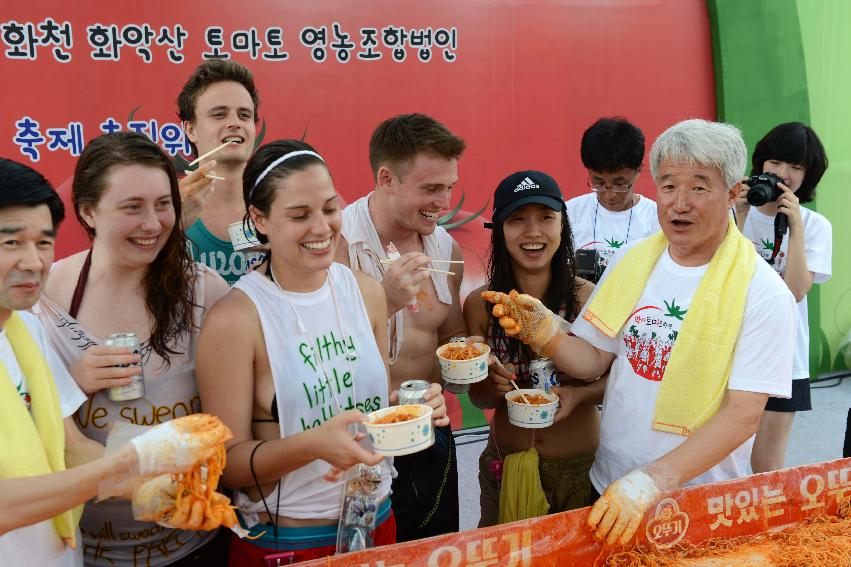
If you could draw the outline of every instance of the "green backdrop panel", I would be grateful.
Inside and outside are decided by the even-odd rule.
[[[844,58],[851,53],[851,41],[844,28],[851,16],[851,4],[843,0],[748,0],[709,0],[708,5],[713,36],[718,118],[739,125],[751,152],[756,141],[775,125],[786,121],[801,121],[809,124],[818,132],[826,147],[831,164],[827,174],[820,184],[817,200],[807,206],[824,214],[832,222],[834,244],[833,279],[825,285],[814,286],[808,296],[811,337],[810,346],[810,375],[846,367],[846,361],[838,352],[839,344],[851,325],[851,267],[842,264],[840,243],[848,241],[850,228],[843,217],[851,204],[851,195],[838,189],[848,185],[851,137],[847,136],[851,122],[846,100],[851,80],[842,67]]]
[[[818,188],[817,209],[830,220],[833,227],[833,278],[828,282],[814,288],[818,290],[817,302],[813,302],[811,293],[811,364],[811,369],[818,372],[848,368],[850,360],[846,360],[839,348],[851,325],[851,265],[848,261],[851,232],[848,215],[851,210],[851,147],[851,76],[848,72],[848,59],[851,54],[851,37],[848,33],[848,26],[851,21],[851,3],[846,0],[798,0],[797,7],[807,71],[811,124],[824,143],[830,163],[828,170]],[[820,326],[816,327],[813,323],[814,310],[820,315]]]

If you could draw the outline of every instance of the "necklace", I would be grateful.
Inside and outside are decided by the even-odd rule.
[[[593,224],[593,230],[592,241],[596,242],[596,227],[600,204],[598,199],[595,209],[595,214]],[[628,227],[626,237],[624,244],[628,243],[631,227],[631,222],[634,208],[637,205],[633,204],[630,208],[630,212],[628,222]]]
[[[324,375],[324,381],[332,395],[339,414],[343,412],[343,407],[331,382],[320,352],[314,347],[317,343],[307,329],[294,304],[289,297],[290,293],[282,288],[270,261],[269,266],[272,281],[276,285],[294,314],[300,331],[307,338],[323,376],[316,375],[321,381]],[[332,277],[329,270],[326,275],[330,289],[338,326],[345,345],[346,336],[347,337],[340,313]],[[352,397],[356,402],[356,383],[350,353],[343,356],[347,364],[352,385]]]

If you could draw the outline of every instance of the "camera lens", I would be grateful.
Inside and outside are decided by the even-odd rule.
[[[760,206],[764,205],[770,201],[772,201],[773,194],[772,187],[763,183],[759,183],[751,187],[747,195],[747,200],[750,205],[756,206]]]

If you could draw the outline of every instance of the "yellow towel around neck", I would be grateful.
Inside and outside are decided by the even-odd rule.
[[[539,457],[536,449],[532,448],[528,450],[507,455],[504,463],[502,483],[500,491],[498,522],[500,524],[542,516],[547,514],[549,510],[549,505],[541,485],[539,467]]]
[[[736,342],[742,325],[748,288],[756,266],[757,256],[752,243],[741,234],[731,218],[725,237],[713,256],[689,307],[670,356],[656,401],[653,430],[688,436],[718,411],[726,391]],[[642,294],[650,274],[669,242],[661,231],[638,244],[624,255],[600,287],[583,317],[608,337],[613,338],[620,332]]]
[[[63,418],[57,390],[46,359],[19,314],[13,312],[3,328],[12,347],[17,361],[25,377],[31,396],[31,414],[27,409],[12,381],[5,366],[0,362],[0,436],[3,446],[0,456],[0,478],[13,478],[40,475],[65,470],[65,442]],[[53,517],[54,525],[59,535],[72,548],[76,547],[75,534],[83,506]]]

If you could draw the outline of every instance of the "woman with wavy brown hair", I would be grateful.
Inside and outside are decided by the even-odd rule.
[[[144,136],[132,132],[102,135],[87,145],[76,166],[72,192],[75,214],[92,239],[92,248],[54,263],[45,292],[35,309],[51,343],[89,398],[74,417],[85,435],[104,444],[110,424],[118,421],[150,426],[201,410],[195,378],[195,344],[206,310],[228,290],[224,279],[206,267],[192,262],[181,225],[181,206],[175,170],[160,148]],[[215,533],[181,531],[133,520],[129,502],[109,500],[87,506],[81,524],[87,565],[213,565],[226,554],[212,543]],[[112,401],[109,389],[129,384],[140,363],[144,374],[144,396],[129,401]],[[138,354],[125,347],[103,345],[110,333],[134,333],[142,345]]]

